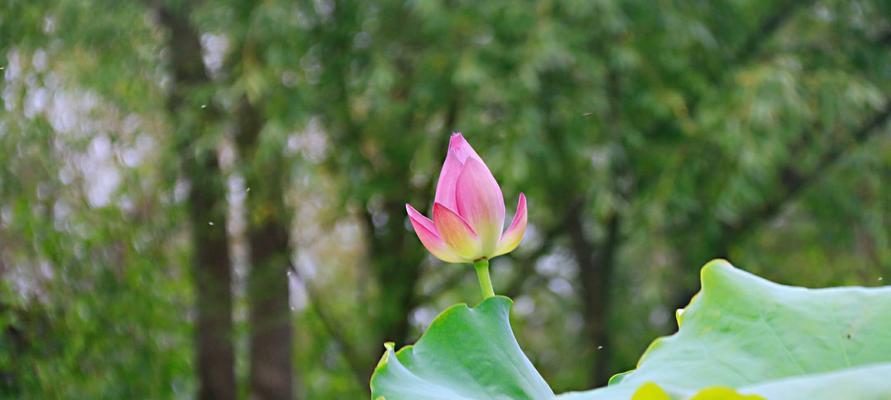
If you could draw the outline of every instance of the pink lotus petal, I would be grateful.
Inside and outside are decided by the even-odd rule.
[[[449,153],[454,153],[458,160],[463,166],[469,158],[475,159],[482,162],[482,160],[469,143],[468,143],[460,132],[452,133],[449,146]]]
[[[437,232],[433,221],[413,208],[410,204],[406,204],[406,210],[409,217],[412,221],[421,224],[425,228],[430,231],[435,233]]]
[[[471,261],[481,257],[480,241],[477,235],[467,222],[456,213],[439,203],[434,203],[433,220],[439,234],[442,238],[455,253],[467,261]]]
[[[442,204],[451,209],[456,209],[455,198],[455,192],[457,180],[464,165],[459,160],[457,155],[453,152],[449,151],[440,173],[439,179],[436,187],[435,202]]]
[[[457,212],[473,229],[479,236],[484,256],[490,254],[495,250],[504,225],[505,207],[501,190],[494,177],[484,163],[474,158],[468,158],[458,179],[456,191]]]
[[[457,209],[455,201],[455,193],[457,181],[463,167],[468,159],[476,159],[482,162],[482,160],[460,133],[454,133],[451,137],[449,147],[446,158],[441,169],[436,188],[435,201],[442,204],[448,208],[453,210]]]
[[[417,211],[411,206],[406,203],[406,209],[411,223],[417,235],[424,246],[429,252],[442,261],[453,263],[458,263],[463,261],[459,256],[458,257],[438,234],[434,222]]]
[[[527,207],[525,195],[520,193],[517,209],[511,224],[501,237],[496,248],[495,252],[492,257],[508,253],[514,250],[521,242],[525,232],[527,224]]]

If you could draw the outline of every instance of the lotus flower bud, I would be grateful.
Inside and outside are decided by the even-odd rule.
[[[421,242],[434,256],[446,262],[459,263],[472,263],[477,260],[488,259],[510,252],[518,246],[524,235],[527,223],[527,210],[525,197],[521,192],[516,212],[509,227],[504,231],[505,206],[501,189],[488,167],[460,133],[454,133],[451,138],[447,155],[438,180],[431,220],[407,204],[406,208],[412,225]]]

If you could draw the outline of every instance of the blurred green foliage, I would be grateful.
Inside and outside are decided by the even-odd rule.
[[[233,114],[242,98],[260,106],[264,133],[251,161],[279,160],[288,178],[285,203],[293,213],[294,274],[290,275],[298,398],[335,399],[368,397],[367,378],[387,340],[412,341],[433,316],[452,303],[478,301],[471,268],[441,264],[427,257],[405,221],[404,202],[426,212],[450,130],[462,130],[498,178],[510,209],[521,190],[529,197],[530,231],[517,253],[493,261],[495,291],[515,297],[515,327],[524,350],[555,391],[587,389],[632,366],[648,342],[672,329],[674,308],[684,305],[696,288],[698,267],[718,255],[772,280],[806,286],[879,285],[891,277],[891,145],[887,124],[891,86],[891,4],[878,0],[754,1],[484,1],[288,1],[238,2],[10,0],[0,14],[0,64],[3,68],[0,146],[0,398],[186,398],[196,391],[193,289],[188,229],[213,229],[213,225],[189,227],[183,196],[189,184],[177,171],[178,138],[165,105],[172,83],[167,31],[159,21],[158,8],[184,9],[201,39],[204,63],[212,82],[188,91],[193,116],[217,120],[189,151],[218,151],[229,184],[230,250],[235,267],[236,370],[241,383],[247,376],[244,221],[264,212],[245,208],[246,188],[232,138]]]

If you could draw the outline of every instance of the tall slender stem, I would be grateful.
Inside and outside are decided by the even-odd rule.
[[[484,299],[492,297],[495,295],[491,281],[489,270],[489,263],[487,259],[482,259],[474,262],[474,267],[476,271],[479,282],[481,287],[481,291]]]

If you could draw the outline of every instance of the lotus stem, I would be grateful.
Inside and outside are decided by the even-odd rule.
[[[489,263],[487,259],[481,259],[474,262],[474,265],[480,285],[482,294],[484,300],[495,296],[495,295],[491,281],[489,270]]]

